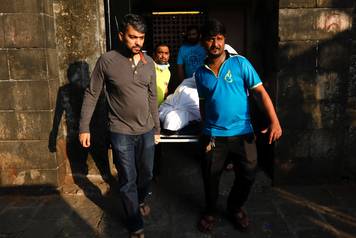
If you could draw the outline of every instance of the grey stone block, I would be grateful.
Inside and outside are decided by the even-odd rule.
[[[44,29],[43,18],[41,15],[29,14],[8,14],[3,16],[4,20],[4,29],[6,33],[5,36],[5,47],[12,48],[20,48],[39,47],[41,48],[45,47],[45,41],[46,35]]]
[[[14,1],[16,12],[19,13],[43,13],[44,11],[44,6],[43,2],[46,0],[16,0]]]
[[[48,90],[48,81],[35,81],[19,82],[9,81],[0,83],[0,93],[3,97],[0,103],[0,110],[50,110],[50,104]]]
[[[347,124],[350,128],[350,130],[352,130],[356,129],[356,98],[354,95],[353,97],[349,97],[347,103],[346,109],[347,117]]]
[[[45,36],[45,40],[46,48],[50,48],[55,49],[56,47],[55,31],[54,24],[54,19],[52,16],[44,15],[43,16],[44,28]]]
[[[342,138],[345,130],[331,129],[322,129],[320,130],[313,130],[310,136],[310,141],[312,148],[310,151],[310,157],[316,160],[320,160],[321,163],[326,163],[326,166],[334,166],[333,159],[335,163],[340,159],[338,155],[342,154],[343,147]]]
[[[59,87],[58,86],[58,79],[54,80],[50,80],[49,83],[49,104],[50,110],[55,109],[57,96]]]
[[[0,12],[5,13],[45,13],[51,15],[53,15],[53,0],[2,0],[0,6]]]
[[[56,187],[57,187],[58,183],[57,176],[57,169],[43,169],[45,170],[39,169],[8,169],[10,170],[3,169],[0,174],[1,178],[2,186],[13,186],[36,185],[44,185],[48,186],[50,185]]]
[[[343,130],[337,129],[323,129],[299,130],[293,129],[291,130],[288,128],[279,142],[276,148],[276,154],[277,156],[275,164],[275,184],[319,184],[340,181],[342,164],[345,160],[341,155],[344,149],[342,142]]]
[[[335,7],[336,8],[350,8],[354,7],[354,0],[317,0],[317,7],[327,7],[331,8]]]
[[[9,71],[7,59],[7,51],[5,50],[0,50],[0,80],[9,80]]]
[[[16,82],[14,86],[13,96],[15,101],[14,110],[50,110],[50,102],[48,90],[49,90],[48,81],[29,81],[25,82]]]
[[[286,101],[281,105],[279,107],[279,115],[280,119],[283,123],[286,128],[303,130],[310,129],[335,128],[344,129],[346,125],[342,122],[345,122],[345,105],[339,103],[323,101],[305,101],[298,104],[291,102]]]
[[[294,163],[293,158],[308,158],[310,151],[310,137],[309,130],[303,130],[295,129],[285,126],[282,119],[281,122],[283,129],[283,134],[281,138],[276,146],[276,154],[278,158],[279,166],[287,172],[292,169],[296,166]]]
[[[319,45],[318,56],[318,63],[320,68],[326,70],[330,70],[345,71],[349,70],[350,63],[352,40],[336,39],[323,42]]]
[[[279,3],[279,7],[280,9],[285,8],[309,8],[316,7],[316,0],[280,0]]]
[[[58,58],[58,54],[57,50],[53,49],[48,49],[46,50],[46,54],[48,73],[48,79],[53,80],[58,80],[59,76],[59,67]],[[66,74],[66,71],[63,73]]]
[[[15,4],[14,0],[2,0],[0,6],[0,12],[3,13],[11,13],[15,12]]]
[[[344,100],[347,93],[347,83],[348,77],[347,73],[341,71],[339,72],[321,72],[318,74],[312,71],[306,72],[302,72],[296,73],[292,71],[288,71],[286,72],[282,72],[278,74],[279,93],[280,97],[279,100],[282,104],[285,101],[293,102],[298,104],[302,102],[309,101],[318,101],[322,100],[338,102]]]
[[[347,32],[351,30],[352,22],[352,9],[279,9],[279,36],[281,41],[313,40],[324,39],[329,39],[341,33]]]
[[[316,71],[309,71],[296,73],[292,71],[283,71],[278,74],[279,96],[278,102],[282,104],[287,101],[291,103],[296,103],[297,105],[303,103],[306,99],[310,100],[316,98],[313,96],[309,96],[314,92],[310,92],[315,84],[317,77]]]
[[[53,0],[44,0],[44,12],[49,15],[52,16],[54,15],[53,8]]]
[[[57,169],[57,162],[53,153],[50,153],[48,149],[48,143],[46,139],[42,141],[14,141],[0,142],[0,161],[2,165],[1,167],[3,170],[22,169],[36,169],[34,170],[43,169]]]
[[[314,70],[317,66],[317,42],[313,41],[300,41],[296,42],[279,42],[279,68],[284,70],[293,71],[298,71]]]
[[[47,140],[48,138],[49,132],[52,126],[52,121],[50,116],[50,112],[41,111],[39,112],[4,112],[0,113],[0,140]]]
[[[322,72],[318,75],[317,80],[315,87],[315,91],[316,99],[319,100],[336,101],[340,102],[345,100],[346,99],[347,89],[348,85],[347,87],[348,76],[346,72],[338,71],[340,72]]]
[[[345,142],[345,152],[344,150],[345,155],[345,159],[346,161],[344,171],[345,174],[351,177],[351,179],[356,179],[356,163],[355,159],[356,149],[355,143],[356,145],[356,110],[354,109],[353,113],[353,117],[351,118],[352,122],[351,121],[352,126],[349,130],[345,131],[345,136],[344,134]]]
[[[44,49],[21,49],[17,50],[8,50],[8,57],[10,69],[10,78],[17,80],[29,80],[33,79],[36,80],[43,79],[47,79],[47,70],[46,55]]]
[[[3,17],[4,19],[3,15],[0,15],[0,48],[3,48],[5,44],[4,36],[5,32],[4,34],[4,28]]]
[[[3,81],[5,82],[0,82],[0,93],[1,97],[0,104],[0,110],[13,110],[15,107],[15,103],[13,94],[14,84],[15,86],[14,82],[13,82]]]

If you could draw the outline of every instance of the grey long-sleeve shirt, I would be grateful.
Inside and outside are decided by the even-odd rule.
[[[156,79],[154,63],[151,57],[144,55],[145,63],[141,60],[135,65],[132,59],[122,55],[119,51],[113,50],[104,54],[98,59],[91,77],[91,81],[89,86],[85,92],[84,99],[81,111],[80,128],[80,132],[89,132],[89,125],[96,103],[104,85],[106,86],[106,95],[109,106],[109,127],[111,132],[133,135],[137,135],[145,133],[154,128],[156,134],[159,134],[160,129],[157,104],[156,99]]]

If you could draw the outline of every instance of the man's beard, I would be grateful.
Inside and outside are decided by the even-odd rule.
[[[141,51],[142,47],[143,46],[135,46],[130,49],[130,50],[132,54],[137,54]],[[135,47],[135,51],[134,49]]]
[[[209,49],[208,54],[210,58],[216,58],[220,57],[223,53],[223,51],[221,52],[219,51],[218,53],[214,54],[211,53]],[[216,49],[218,48],[213,48]],[[220,50],[219,48],[218,50]]]
[[[140,50],[141,52],[142,47],[140,46],[135,46],[130,48],[128,48],[126,44],[123,44],[123,48],[124,52],[125,55],[130,56],[134,55],[139,54]],[[138,52],[135,53],[133,50],[134,47],[135,47],[139,48]]]
[[[168,63],[168,61],[164,62],[164,61],[157,60],[157,64],[162,65],[167,65]]]

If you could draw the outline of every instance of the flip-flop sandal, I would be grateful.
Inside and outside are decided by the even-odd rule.
[[[147,204],[143,203],[139,205],[139,209],[142,216],[145,217],[149,215],[150,213],[150,208]]]
[[[246,232],[247,231],[250,224],[250,221],[248,217],[246,212],[242,209],[241,209],[234,213],[231,213],[232,222],[233,222],[236,228],[242,232]]]
[[[198,227],[199,231],[203,232],[204,233],[208,233],[212,232],[212,231],[216,224],[216,220],[215,217],[207,215],[203,215],[200,219],[199,224],[198,222]]]
[[[133,232],[130,234],[130,238],[144,238],[144,233],[143,229],[141,229],[135,232]]]

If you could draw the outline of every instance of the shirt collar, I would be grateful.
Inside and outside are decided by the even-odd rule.
[[[159,64],[155,63],[156,69],[160,70],[161,71],[167,70],[170,66],[169,64]]]

